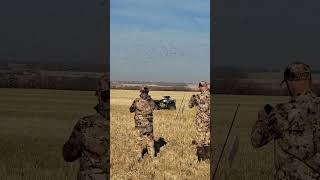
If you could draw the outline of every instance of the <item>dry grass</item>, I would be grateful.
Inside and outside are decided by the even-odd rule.
[[[77,120],[83,116],[94,113],[93,107],[96,102],[92,92],[65,91],[45,90],[9,89],[0,89],[0,95],[1,99],[0,104],[0,155],[0,179],[7,180],[71,180],[76,178],[78,166],[78,162],[72,163],[65,163],[62,157],[62,146],[69,136],[73,127]]]
[[[250,137],[252,128],[257,118],[258,111],[262,109],[265,104],[269,104],[274,105],[278,103],[287,101],[287,97],[257,96],[240,96],[220,95],[216,95],[214,99],[213,123],[214,127],[212,131],[214,136],[213,143],[215,147],[214,158],[216,161],[220,152],[233,117],[236,109],[236,104],[241,103],[240,108],[232,131],[222,160],[219,166],[217,177],[218,180],[234,180],[232,179],[241,180],[269,180],[273,179],[273,169],[274,165],[273,156],[273,142],[271,142],[266,146],[259,149],[254,149],[251,144]],[[227,159],[229,150],[236,135],[238,136],[239,142],[239,150],[231,167],[229,165]]]
[[[147,158],[141,163],[137,163],[135,159],[136,155],[133,151],[134,139],[133,133],[134,123],[134,115],[129,113],[129,108],[132,102],[138,95],[138,91],[118,90],[111,90],[111,125],[110,129],[111,137],[111,179],[119,180],[128,179],[144,179],[148,180],[153,179],[193,179],[209,179],[210,175],[209,170],[209,162],[198,163],[195,153],[195,147],[191,143],[194,137],[195,132],[194,115],[194,110],[185,106],[183,113],[179,117],[176,121],[174,120],[185,93],[185,101],[186,105],[192,93],[176,92],[163,92],[157,91],[150,92],[153,99],[159,99],[168,94],[177,100],[177,111],[162,110],[154,112],[154,134],[156,138],[163,137],[168,144],[161,149],[160,155],[153,160]]]
[[[94,113],[93,107],[96,102],[92,92],[62,91],[46,90],[0,89],[0,145],[0,179],[9,180],[69,180],[76,179],[77,163],[65,163],[62,158],[61,151],[62,145],[68,137],[76,121],[83,116]],[[177,111],[170,111],[164,110],[155,112],[154,125],[156,137],[163,137],[168,143],[162,150],[157,158],[152,161],[147,159],[141,164],[135,163],[135,155],[132,151],[134,139],[132,132],[134,125],[133,115],[128,110],[134,98],[138,96],[138,91],[131,91],[111,90],[111,173],[112,179],[209,179],[209,163],[197,164],[194,147],[190,144],[195,133],[194,124],[194,111],[186,107],[178,120],[173,121]],[[273,161],[273,142],[260,149],[254,149],[250,143],[250,137],[251,129],[257,115],[257,111],[267,103],[275,104],[286,101],[287,97],[249,96],[236,96],[216,95],[214,99],[214,108],[212,112],[213,133],[214,137],[212,144],[217,148],[213,155],[216,160],[220,151],[235,110],[237,102],[241,105],[227,148],[220,165],[217,176],[218,180],[232,179],[243,180],[267,180],[272,179]],[[239,136],[240,146],[232,167],[228,165],[226,159],[231,142],[235,136]],[[184,92],[150,92],[154,99],[160,99],[162,95],[170,95],[177,99],[177,106],[179,108]],[[186,103],[191,94],[186,92]]]

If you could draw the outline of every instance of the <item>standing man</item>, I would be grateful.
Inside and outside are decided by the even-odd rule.
[[[96,95],[98,98],[98,104],[99,105],[95,106],[96,114],[84,117],[77,122],[68,140],[63,147],[63,156],[66,162],[73,162],[79,159],[80,161],[80,169],[78,175],[78,180],[108,180],[109,170],[109,136],[108,132],[109,124],[109,91],[109,81],[106,76],[102,76],[100,80],[98,87],[96,91]]]
[[[274,107],[267,105],[258,114],[258,119],[253,128],[251,136],[252,145],[257,148],[261,147],[273,140],[274,142],[275,170],[274,179],[303,180],[311,180],[320,179],[320,99],[313,93],[311,88],[312,84],[311,71],[309,66],[300,62],[296,62],[289,65],[285,70],[283,83],[286,83],[291,98],[289,102],[281,104],[278,104]]]
[[[149,89],[146,87],[142,87],[140,90],[140,97],[135,99],[129,109],[130,113],[135,113],[134,120],[135,118],[135,127],[136,133],[135,131],[136,138],[135,149],[137,156],[138,163],[142,160],[143,156],[143,148],[147,148],[148,153],[149,157],[153,158],[155,155],[154,145],[153,126],[153,111],[156,107],[154,101],[149,94]]]
[[[189,104],[189,108],[197,107],[196,108],[197,112],[196,113],[196,119],[195,117],[197,131],[196,135],[196,139],[197,151],[198,160],[201,161],[206,160],[206,159],[210,160],[210,93],[207,82],[203,81],[202,80],[199,84],[198,89],[199,87],[200,94],[194,95],[190,98]]]

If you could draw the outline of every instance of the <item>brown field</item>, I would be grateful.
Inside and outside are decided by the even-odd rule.
[[[257,118],[257,114],[267,103],[273,105],[278,103],[287,101],[289,97],[280,96],[276,97],[270,96],[244,96],[222,95],[216,95],[214,98],[214,107],[212,111],[212,118],[213,128],[212,130],[214,138],[211,143],[215,146],[214,157],[216,162],[220,153],[238,103],[240,103],[240,107],[224,153],[218,169],[216,180],[269,180],[273,179],[273,169],[274,165],[273,154],[273,141],[269,142],[266,146],[258,149],[254,149],[251,144],[250,136],[252,128]],[[230,166],[227,159],[229,155],[229,150],[233,143],[233,139],[237,136],[239,140],[239,146],[238,151],[232,164]]]
[[[93,92],[81,91],[34,90],[21,89],[0,89],[0,95],[1,99],[0,104],[0,145],[0,179],[9,180],[71,180],[76,178],[78,166],[78,162],[70,163],[65,163],[62,156],[62,146],[69,136],[74,125],[79,118],[94,113],[93,107],[96,103],[96,99],[93,95]]]
[[[93,107],[97,102],[92,92],[80,91],[36,90],[16,89],[0,89],[0,130],[0,171],[1,179],[8,180],[69,180],[76,179],[77,163],[67,163],[63,161],[61,149],[63,144],[68,137],[76,121],[83,116],[94,113]],[[194,124],[194,111],[186,107],[184,111],[175,122],[174,119],[177,111],[160,110],[154,113],[154,131],[156,138],[163,137],[168,144],[161,149],[160,155],[153,160],[146,159],[140,164],[135,163],[135,155],[132,150],[134,139],[132,130],[134,126],[133,114],[129,114],[129,108],[134,98],[138,96],[138,91],[111,90],[111,179],[209,179],[209,163],[196,163],[195,148],[190,144],[195,133]],[[257,117],[257,111],[267,103],[274,104],[286,101],[288,97],[256,96],[242,96],[216,95],[213,100],[215,105],[212,111],[213,137],[212,143],[216,150],[212,153],[216,161],[220,152],[237,103],[241,104],[238,115],[217,174],[217,180],[233,179],[240,180],[271,180],[273,168],[273,141],[260,149],[254,149],[250,143],[251,128]],[[192,93],[176,92],[150,92],[154,99],[159,99],[164,95],[169,95],[177,99],[178,109],[184,94],[186,103]],[[238,136],[240,143],[239,148],[231,168],[227,162],[228,151],[235,136]]]
[[[111,139],[111,179],[119,180],[128,179],[162,179],[188,179],[192,180],[199,179],[209,179],[210,175],[209,170],[209,162],[198,163],[195,153],[195,147],[191,145],[195,133],[194,118],[194,110],[190,109],[186,106],[176,121],[174,119],[179,108],[184,95],[186,105],[192,93],[177,92],[167,91],[163,92],[159,91],[153,91],[149,94],[155,99],[159,99],[165,95],[169,95],[177,100],[177,110],[173,111],[165,110],[154,111],[154,132],[156,139],[160,137],[164,138],[167,143],[166,146],[162,147],[159,156],[153,160],[149,159],[144,159],[143,163],[138,163],[134,160],[136,156],[132,150],[134,142],[133,130],[134,126],[134,115],[129,112],[129,108],[133,100],[139,95],[139,91],[121,90],[111,90],[111,125],[110,129]]]

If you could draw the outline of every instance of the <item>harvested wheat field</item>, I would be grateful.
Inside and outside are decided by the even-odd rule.
[[[213,140],[213,144],[215,148],[214,155],[214,159],[217,160],[222,147],[235,112],[237,104],[240,104],[240,107],[224,153],[221,161],[219,167],[216,177],[217,180],[263,180],[269,180],[273,179],[273,170],[274,166],[273,151],[273,142],[271,141],[265,146],[258,149],[253,148],[251,144],[251,131],[254,124],[257,119],[257,112],[263,108],[265,104],[275,105],[275,104],[288,101],[288,97],[280,96],[248,96],[226,95],[215,95],[214,100],[214,107],[211,111],[213,119],[212,121],[213,125],[212,133],[215,138]],[[238,137],[239,142],[238,151],[233,161],[229,164],[228,157],[229,157],[229,153],[236,136]]]
[[[162,137],[167,144],[161,147],[160,151],[157,157],[153,160],[146,158],[140,163],[136,163],[136,155],[133,150],[135,140],[133,135],[134,125],[134,114],[128,112],[133,100],[139,96],[139,91],[121,90],[111,90],[111,125],[110,129],[111,139],[111,179],[119,180],[128,179],[146,180],[157,179],[165,180],[166,179],[193,179],[191,180],[199,179],[203,180],[210,179],[210,167],[209,162],[204,162],[198,163],[195,153],[195,146],[191,143],[194,138],[195,132],[195,126],[194,122],[195,110],[187,107],[188,100],[193,93],[188,92],[158,91],[151,91],[150,94],[153,99],[160,99],[164,96],[168,95],[177,100],[176,105],[178,110],[158,110],[154,111],[154,129],[155,141]],[[176,121],[175,118],[178,111],[184,95],[185,95],[183,112],[178,117]]]
[[[1,180],[75,180],[77,176],[78,165],[78,161],[71,163],[64,162],[62,155],[62,147],[64,143],[68,138],[76,122],[81,117],[95,113],[93,107],[97,102],[94,92],[89,91],[71,91],[49,90],[17,89],[0,89],[0,130],[0,174]]]

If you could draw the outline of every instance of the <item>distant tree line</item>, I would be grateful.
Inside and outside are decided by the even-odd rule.
[[[9,74],[5,75],[0,75],[0,88],[25,88],[46,89],[69,90],[80,90],[91,91],[96,89],[99,78],[91,77],[69,77],[55,76],[41,77],[36,75],[32,76],[19,76],[15,74]]]
[[[148,87],[150,91],[196,91],[195,89],[187,88],[189,87],[179,86],[166,87],[160,86],[150,86],[152,87]],[[137,90],[137,91],[142,87],[137,85],[138,86],[111,86],[112,89],[116,89],[129,90]]]
[[[281,96],[288,95],[287,88],[285,84],[284,83],[281,87],[280,84],[280,80],[278,84],[264,82],[246,81],[239,81],[241,80],[236,77],[231,78],[219,79],[214,80],[213,85],[213,90],[215,94],[222,94],[243,95],[255,95],[276,96]],[[320,84],[314,84],[313,89],[316,94],[320,95]]]

